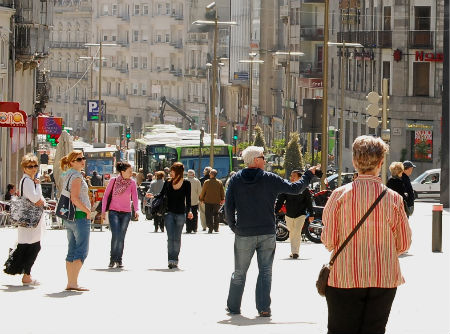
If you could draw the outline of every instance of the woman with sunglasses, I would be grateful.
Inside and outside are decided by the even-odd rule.
[[[91,204],[89,199],[88,186],[81,173],[85,167],[86,159],[83,155],[83,151],[74,150],[60,160],[61,170],[66,171],[63,176],[64,180],[63,187],[69,189],[71,200],[76,209],[74,221],[70,221],[64,220],[64,224],[67,230],[68,246],[68,253],[66,257],[66,268],[68,281],[66,290],[83,291],[89,291],[89,289],[82,287],[78,285],[78,277],[82,266],[88,254],[90,231]]]
[[[43,230],[45,226],[43,214],[38,224],[35,228],[18,227],[18,243],[13,255],[13,259],[11,264],[5,272],[12,275],[19,274],[23,274],[22,281],[23,285],[39,285],[39,282],[31,278],[31,269],[41,248],[40,243]],[[36,177],[38,170],[38,159],[35,155],[30,153],[25,155],[21,161],[21,166],[24,170],[24,174],[19,184],[19,195],[27,198],[37,206],[44,206],[44,200],[39,179]]]

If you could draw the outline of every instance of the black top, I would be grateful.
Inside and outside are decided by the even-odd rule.
[[[12,195],[11,194],[9,191],[5,194],[4,198],[6,202],[7,201],[11,200]]]
[[[302,215],[306,215],[307,212],[313,215],[312,198],[311,194],[308,188],[301,193],[293,195],[291,194],[280,194],[277,199],[275,206],[275,212],[278,212],[281,208],[284,203],[286,207],[286,216],[291,217],[289,218],[294,218],[298,217]]]
[[[161,191],[165,191],[168,199],[168,212],[177,214],[181,214],[188,213],[191,209],[191,185],[189,181],[183,180],[182,186],[177,190],[174,189],[172,185],[172,181],[166,181],[164,185],[164,189]]]
[[[200,177],[200,180],[202,187],[205,181],[210,179],[210,175],[208,174],[204,175],[201,179]]]
[[[409,176],[404,173],[402,175],[402,179],[405,189],[405,190],[408,195],[406,200],[408,207],[410,207],[414,206],[414,199],[415,199],[414,195],[414,191],[411,184]]]
[[[391,189],[395,191],[401,195],[406,202],[408,198],[408,196],[404,183],[401,178],[395,177],[391,177],[387,182],[386,186]]]
[[[102,186],[102,178],[101,176],[97,174],[98,175],[92,175],[91,180],[91,185],[94,186]]]

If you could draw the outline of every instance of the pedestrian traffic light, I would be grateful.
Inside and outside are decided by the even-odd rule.
[[[366,108],[366,112],[371,116],[366,120],[367,125],[371,128],[377,128],[379,124],[378,115],[380,110],[381,110],[378,104],[381,98],[381,96],[379,96],[377,92],[371,91],[366,97],[366,98],[369,103],[369,104]]]
[[[127,127],[126,132],[126,137],[128,141],[130,140],[131,136],[131,131],[129,127]]]
[[[237,141],[238,137],[238,130],[235,128],[234,127],[233,134],[233,140],[236,141]]]
[[[60,135],[48,134],[47,135],[46,140],[53,146],[57,146],[58,142],[59,144],[59,139]]]

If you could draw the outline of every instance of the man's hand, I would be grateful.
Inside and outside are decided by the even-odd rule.
[[[312,173],[318,177],[321,177],[322,175],[323,174],[321,170],[320,171],[321,165],[319,164],[310,168],[309,169]]]
[[[135,220],[138,220],[139,219],[139,215],[138,212],[135,212],[134,215]]]
[[[101,219],[102,221],[105,220],[106,216],[106,214],[104,211],[101,215]]]
[[[188,212],[187,217],[189,219],[193,219],[193,213],[192,212]]]
[[[41,199],[33,204],[37,205],[35,206],[42,207],[44,205],[44,201]]]

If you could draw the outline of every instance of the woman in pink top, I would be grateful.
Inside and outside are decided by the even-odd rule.
[[[398,285],[405,283],[401,272],[398,256],[409,249],[411,242],[411,234],[404,208],[403,197],[389,188],[384,196],[337,258],[331,269],[325,294],[328,307],[328,333],[385,333],[385,329]],[[323,216],[324,227],[321,238],[325,247],[334,254],[382,191],[386,188],[378,176],[388,147],[381,139],[370,136],[360,136],[353,142],[353,164],[359,176],[351,183],[334,190],[324,209]]]
[[[125,236],[131,216],[131,199],[133,203],[135,212],[135,219],[138,219],[138,211],[139,207],[138,202],[136,182],[131,178],[132,174],[132,169],[130,164],[126,162],[118,162],[115,169],[121,174],[117,177],[112,179],[109,183],[104,194],[104,201],[102,201],[102,218],[105,219],[105,212],[109,211],[108,215],[110,228],[112,233],[110,259],[109,269],[115,266],[118,268],[123,268],[122,259]],[[111,200],[108,209],[106,204],[112,190]]]

